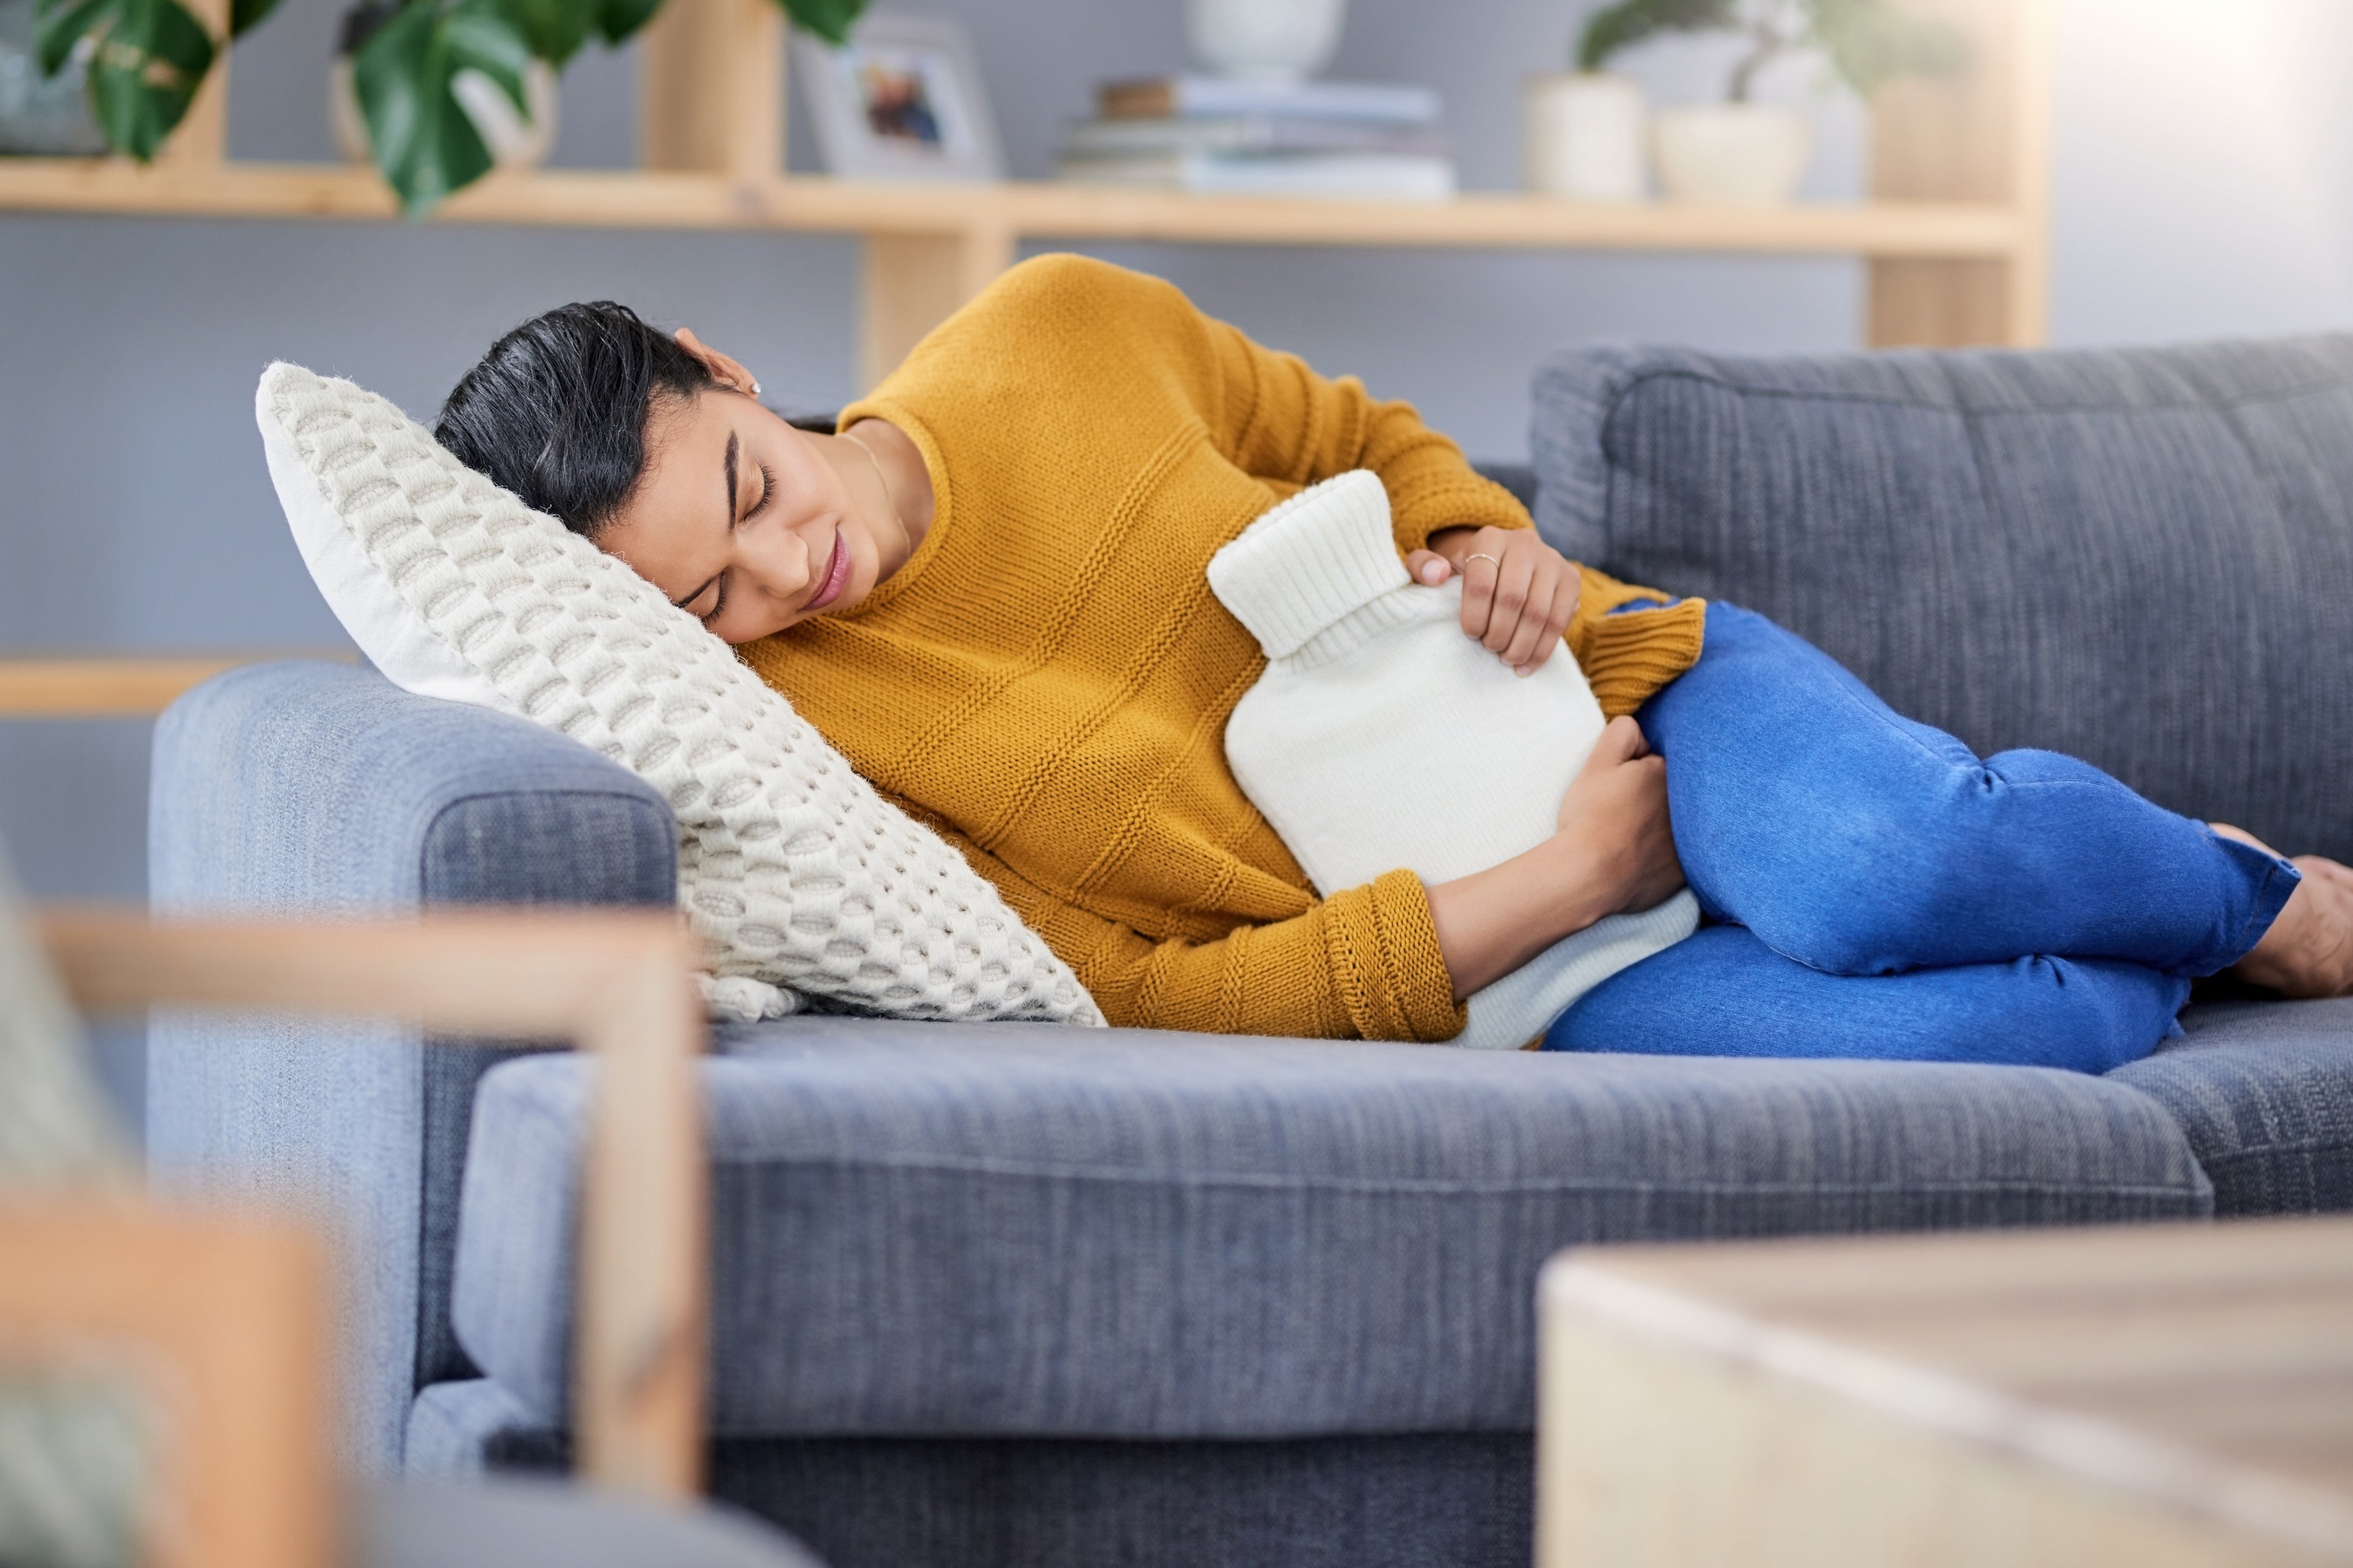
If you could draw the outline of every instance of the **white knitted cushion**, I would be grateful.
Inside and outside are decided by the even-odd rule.
[[[881,798],[823,739],[720,641],[624,564],[458,461],[393,405],[351,384],[278,363],[261,377],[256,408],[276,489],[313,578],[370,661],[405,689],[516,713],[565,733],[629,768],[664,793],[679,820],[681,900],[721,979],[712,1004],[741,1012],[786,1011],[785,988],[861,1012],[946,1020],[1029,1018],[1100,1026],[1103,1017],[1073,974],[946,843]]]
[[[1483,870],[1532,848],[1554,834],[1560,800],[1606,723],[1582,673],[1565,647],[1525,679],[1460,630],[1461,581],[1432,588],[1413,584],[1396,551],[1387,495],[1377,477],[1360,470],[1324,481],[1274,508],[1211,559],[1210,587],[1260,642],[1270,664],[1228,722],[1225,752],[1237,779],[1324,896],[1404,867],[1433,885]],[[1697,927],[1697,904],[1687,890],[1644,914],[1611,917],[1554,945],[1520,970],[1472,996],[1462,1047],[1515,1049],[1543,1032],[1578,995],[1612,973],[1686,937]]]

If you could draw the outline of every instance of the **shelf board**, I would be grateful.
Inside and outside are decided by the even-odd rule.
[[[350,649],[290,649],[270,654],[132,658],[62,658],[0,657],[0,720],[134,718],[158,715],[185,691],[222,672],[261,658],[314,658],[341,663],[354,662]]]
[[[1517,194],[1470,194],[1442,203],[1198,195],[1156,190],[1031,182],[949,185],[893,184],[801,177],[747,184],[704,173],[541,171],[488,179],[444,204],[434,221],[628,228],[788,231],[914,237],[1001,236],[1016,238],[1166,240],[1188,243],[1840,254],[1876,258],[2009,258],[2029,242],[2031,226],[2015,209],[1993,204],[1909,202],[1742,208],[1672,204],[1590,205]],[[386,219],[397,216],[391,195],[372,171],[340,165],[228,163],[211,170],[142,168],[117,160],[0,159],[0,210],[264,218]]]

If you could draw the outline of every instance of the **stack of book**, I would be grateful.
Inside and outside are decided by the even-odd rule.
[[[1282,84],[1219,78],[1184,76],[1107,83],[1098,90],[1098,117],[1070,127],[1057,170],[1060,179],[1218,193],[1444,200],[1456,189],[1456,171],[1439,132],[1440,103],[1433,90],[1414,86],[1321,82]]]

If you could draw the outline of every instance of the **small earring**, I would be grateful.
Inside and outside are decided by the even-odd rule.
[[[762,394],[761,384],[755,379],[752,382],[751,394],[756,400]]]

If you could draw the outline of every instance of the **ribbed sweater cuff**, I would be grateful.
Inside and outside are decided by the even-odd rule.
[[[1696,663],[1704,647],[1706,601],[1690,598],[1670,605],[1586,618],[1582,610],[1569,632],[1570,647],[1604,715],[1612,718],[1634,712],[1642,703]]]
[[[1393,542],[1401,555],[1427,546],[1430,533],[1455,528],[1493,527],[1508,530],[1530,528],[1529,514],[1505,489],[1456,464],[1451,472],[1405,479],[1392,495]],[[1385,474],[1385,480],[1394,480],[1397,476]]]
[[[1369,885],[1339,893],[1324,904],[1332,972],[1339,1000],[1363,1039],[1436,1043],[1454,1038],[1467,1026],[1467,1007],[1457,1005],[1422,881],[1409,870],[1388,873]]]

